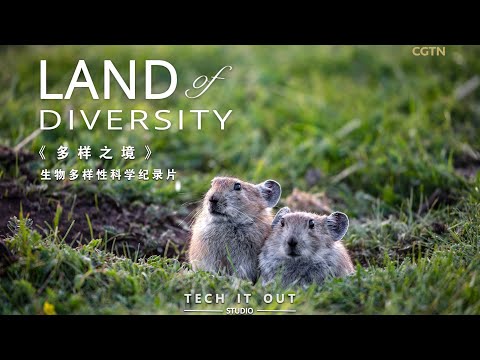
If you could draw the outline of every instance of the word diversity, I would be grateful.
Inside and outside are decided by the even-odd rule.
[[[128,181],[136,180],[147,181],[151,179],[155,181],[164,180],[164,173],[162,169],[153,169],[150,177],[149,169],[139,169],[137,174],[135,169],[125,169],[123,172],[119,169],[110,169],[109,173],[106,169],[95,169],[88,168],[81,171],[81,177],[79,170],[75,169],[68,170],[68,180],[74,181],[80,178],[86,181],[92,181],[94,178],[98,181],[117,180],[121,180],[122,177]],[[52,170],[48,169],[41,169],[41,181],[49,181],[53,179],[57,181],[63,181],[67,179],[67,170],[61,168],[57,168]],[[175,169],[167,169],[167,173],[165,179],[168,181],[175,181],[175,176],[176,172]]]

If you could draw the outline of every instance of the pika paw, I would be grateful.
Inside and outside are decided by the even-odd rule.
[[[261,274],[264,285],[279,276],[283,286],[296,285],[308,285],[312,283],[322,284],[327,277],[343,277],[355,271],[349,255],[341,240],[348,230],[349,222],[347,215],[340,212],[335,212],[327,216],[304,212],[291,212],[287,206],[278,211],[272,223],[272,232],[266,241],[259,258]]]
[[[258,275],[258,258],[263,245],[272,230],[271,225],[273,218],[271,208],[275,206],[281,197],[281,185],[273,180],[267,180],[259,184],[252,184],[232,177],[217,177],[212,180],[211,188],[204,197],[201,210],[194,223],[188,256],[189,261],[192,265],[193,270],[200,270],[231,275],[256,282]]]

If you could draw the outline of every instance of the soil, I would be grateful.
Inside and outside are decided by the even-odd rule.
[[[477,151],[474,150],[470,153],[462,153],[458,155],[454,158],[454,167],[456,172],[467,179],[470,180],[475,178],[480,170],[480,158]]]
[[[456,201],[456,199],[452,192],[447,190],[443,190],[438,187],[426,200],[420,207],[419,214],[423,214],[427,212],[432,209],[441,205],[453,205]]]
[[[125,205],[120,205],[110,198],[97,193],[97,200],[94,194],[85,192],[73,191],[66,185],[57,185],[51,181],[47,187],[35,183],[36,177],[29,170],[28,163],[34,161],[34,155],[22,152],[16,153],[10,148],[0,147],[0,168],[7,169],[6,174],[13,167],[20,173],[15,177],[3,176],[0,180],[0,240],[12,234],[7,225],[12,216],[19,216],[21,206],[24,216],[33,220],[33,227],[41,233],[48,234],[53,223],[58,206],[63,207],[58,227],[60,236],[65,236],[65,241],[73,246],[88,243],[92,238],[86,214],[91,222],[94,238],[106,239],[107,248],[121,255],[134,256],[142,256],[161,255],[178,258],[184,261],[190,235],[188,225],[190,219],[182,217],[174,211],[155,204],[146,204],[138,202]]]
[[[305,211],[328,215],[332,212],[330,205],[330,201],[326,195],[322,193],[318,194],[313,194],[302,191],[296,188],[294,188],[292,193],[286,198],[285,203],[292,211]]]

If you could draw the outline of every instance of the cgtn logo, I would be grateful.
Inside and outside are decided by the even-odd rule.
[[[412,48],[412,52],[414,56],[444,56],[446,55],[446,51],[445,47],[435,47],[431,46],[429,47],[425,46],[419,47],[421,46],[417,46]]]

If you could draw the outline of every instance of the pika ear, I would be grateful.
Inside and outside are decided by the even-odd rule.
[[[334,241],[341,240],[345,235],[348,229],[349,225],[349,220],[347,215],[341,212],[334,212],[328,216],[326,220],[326,226],[332,237]]]
[[[286,207],[282,207],[277,213],[274,219],[273,220],[271,227],[272,225],[272,229],[273,228],[279,223],[283,216],[291,212],[290,208]]]
[[[272,208],[273,207],[277,204],[281,196],[281,187],[279,183],[273,180],[267,180],[255,186],[260,190],[260,192],[263,198],[267,201],[268,207]]]

